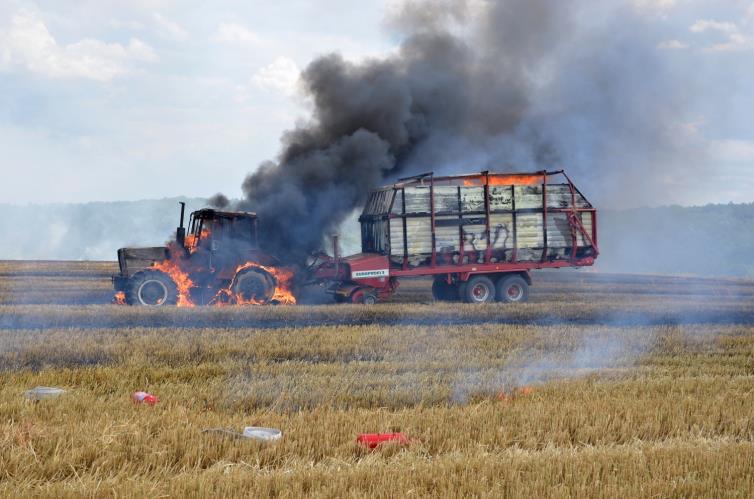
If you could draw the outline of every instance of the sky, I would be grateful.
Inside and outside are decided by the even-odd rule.
[[[317,56],[337,51],[352,61],[393,53],[401,40],[384,20],[397,4],[373,0],[319,0],[239,1],[81,0],[75,2],[0,0],[0,204],[134,200],[177,196],[208,197],[218,192],[240,198],[243,178],[279,151],[281,133],[306,117],[310,106],[297,85],[299,72]],[[656,47],[663,63],[681,75],[677,84],[694,89],[688,121],[678,124],[679,141],[703,150],[704,174],[673,180],[677,190],[657,204],[702,204],[712,202],[754,202],[754,3],[750,0],[703,1],[693,0],[625,0],[663,35]],[[600,9],[594,9],[593,18],[583,21],[599,23]]]

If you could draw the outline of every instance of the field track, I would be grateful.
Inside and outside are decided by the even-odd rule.
[[[374,306],[320,305],[149,310],[110,305],[112,262],[0,262],[0,495],[93,496],[263,496],[390,497],[415,496],[638,497],[703,496],[752,497],[754,489],[754,281],[652,276],[626,276],[567,271],[535,273],[530,304],[477,306],[432,302],[427,280],[406,281],[393,301]],[[208,428],[242,428],[249,425],[279,427],[285,435],[279,443],[267,445],[202,432]],[[408,447],[389,445],[371,453],[354,444],[360,432],[400,430],[414,439]],[[22,391],[38,385],[59,386],[69,391],[59,399],[35,403],[24,399]],[[157,394],[162,401],[154,408],[132,405],[129,394],[141,388]]]

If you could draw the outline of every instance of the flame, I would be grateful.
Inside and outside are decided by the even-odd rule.
[[[200,233],[198,237],[194,234],[190,234],[186,235],[185,241],[185,245],[188,250],[190,254],[192,254],[197,251],[202,240],[203,241],[208,240],[211,234],[211,230],[207,228],[203,228]]]
[[[270,302],[282,304],[296,304],[296,299],[292,291],[292,286],[294,275],[292,270],[274,267],[264,266],[255,262],[250,261],[236,267],[234,277],[228,286],[217,291],[215,295],[209,304],[219,306],[231,304],[244,305],[262,305]],[[171,278],[176,285],[178,292],[177,307],[192,307],[196,306],[191,297],[191,289],[197,287],[192,276],[196,278],[198,272],[208,270],[197,267],[196,260],[192,257],[197,251],[207,249],[203,241],[208,241],[211,235],[211,230],[204,228],[198,237],[192,234],[187,235],[185,241],[185,249],[174,243],[169,244],[171,259],[155,263],[151,267],[164,273]],[[255,267],[266,272],[275,278],[276,286],[272,296],[269,301],[264,301],[252,299],[245,299],[233,292],[235,277],[238,273],[251,267]],[[211,267],[210,272],[214,273],[215,269]]]
[[[274,277],[276,281],[276,286],[273,294],[269,301],[246,299],[232,291],[235,283],[235,277],[227,287],[219,290],[209,304],[218,306],[230,304],[245,305],[263,305],[271,302],[281,304],[296,304],[296,298],[292,291],[294,272],[288,269],[264,266],[255,262],[248,262],[237,267],[235,271],[234,276],[240,272],[249,268],[255,267],[265,271]],[[185,270],[190,264],[190,260],[182,257],[173,257],[175,258],[153,264],[153,268],[167,274],[176,284],[178,291],[177,307],[196,307],[190,296],[191,289],[196,286],[190,275],[190,270]]]
[[[118,305],[125,305],[126,303],[126,299],[124,291],[120,291],[116,293],[115,294],[113,298],[112,303]]]
[[[498,393],[497,398],[500,402],[504,402],[506,403],[514,401],[516,398],[531,395],[534,391],[533,387],[527,386],[510,389],[508,393],[504,390],[502,390]]]
[[[178,291],[178,296],[177,307],[192,307],[196,305],[191,301],[189,293],[194,284],[188,273],[181,268],[179,262],[184,261],[179,258],[174,258],[169,260],[165,260],[161,262],[154,263],[153,268],[167,274],[176,284]]]
[[[529,395],[533,393],[534,391],[534,389],[532,387],[526,386],[519,389],[519,394],[522,395]]]
[[[488,179],[488,185],[538,185],[543,183],[543,175],[499,175],[491,174]],[[465,186],[481,186],[485,185],[485,176],[468,179],[464,179],[463,184]]]

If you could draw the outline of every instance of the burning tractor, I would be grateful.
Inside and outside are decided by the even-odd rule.
[[[176,233],[176,241],[166,246],[141,248],[122,248],[118,250],[119,274],[112,277],[117,299],[130,305],[151,306],[175,305],[179,306],[241,304],[296,303],[292,290],[293,271],[279,267],[279,262],[273,257],[260,251],[257,238],[257,217],[255,213],[222,211],[206,208],[190,214],[188,235],[184,226],[185,203],[181,203],[180,223]]]

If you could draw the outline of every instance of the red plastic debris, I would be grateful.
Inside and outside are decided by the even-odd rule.
[[[385,442],[395,441],[403,445],[409,444],[409,439],[403,433],[367,433],[361,434],[357,437],[357,443],[361,444],[370,449],[376,449],[381,444]]]
[[[143,391],[139,391],[132,394],[132,399],[135,404],[144,403],[148,405],[153,406],[160,401],[155,395],[153,395]]]

